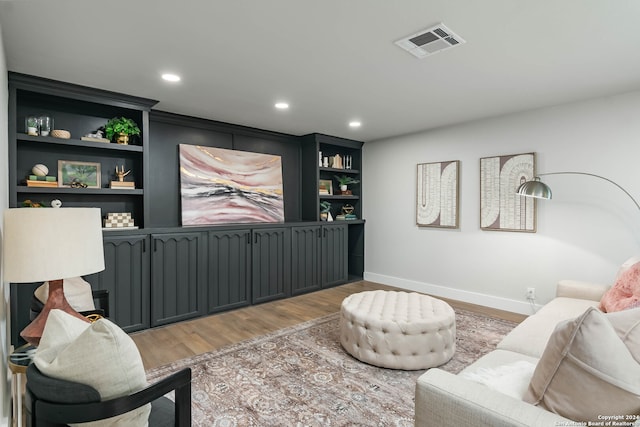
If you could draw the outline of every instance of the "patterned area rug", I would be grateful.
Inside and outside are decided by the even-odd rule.
[[[344,351],[339,342],[339,313],[324,317],[235,344],[212,352],[179,361],[147,372],[149,381],[153,382],[186,366],[192,369],[192,410],[193,425],[206,427],[259,426],[389,426],[406,427],[413,426],[415,381],[424,371],[405,371],[380,368],[360,362]],[[456,352],[452,360],[439,368],[456,373],[492,349],[514,327],[515,323],[456,309]]]

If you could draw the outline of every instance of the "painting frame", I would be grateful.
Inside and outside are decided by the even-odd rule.
[[[321,179],[319,180],[318,189],[319,195],[333,195],[333,181],[329,179],[329,180],[325,179]],[[326,188],[328,192],[326,193],[322,192],[322,188]]]
[[[98,162],[89,162],[65,160],[58,160],[58,187],[71,188],[71,183],[76,179],[81,183],[86,184],[86,188],[101,188],[101,164]]]
[[[417,164],[416,207],[416,226],[421,227],[429,227],[453,229],[459,229],[459,216],[460,160],[451,161],[422,163]]]
[[[523,153],[480,158],[480,229],[487,231],[536,232],[537,226],[537,210],[535,198],[518,196],[516,192],[521,183],[532,180],[536,175],[536,152]]]

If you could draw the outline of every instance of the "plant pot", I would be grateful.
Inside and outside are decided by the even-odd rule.
[[[340,190],[343,192],[347,191],[347,187],[348,189],[347,185],[340,185]]]
[[[128,145],[129,141],[129,134],[117,133],[114,135],[114,139],[116,143],[124,145]]]

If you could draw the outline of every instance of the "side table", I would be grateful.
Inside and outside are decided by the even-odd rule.
[[[22,376],[25,375],[27,368],[31,362],[33,354],[37,348],[29,344],[24,345],[19,347],[12,352],[9,357],[8,366],[12,373],[12,398],[14,419],[16,419],[18,427],[23,427],[22,414],[23,414],[22,405]]]

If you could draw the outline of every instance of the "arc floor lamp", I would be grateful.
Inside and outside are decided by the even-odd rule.
[[[540,176],[557,175],[584,175],[594,177],[611,183],[622,191],[632,200],[636,207],[640,210],[640,205],[630,193],[621,186],[612,180],[602,176],[590,173],[569,171],[565,171],[561,172],[554,172],[539,174],[535,176],[533,180],[525,182],[518,187],[516,193],[521,196],[543,199],[552,199],[552,191],[547,185],[540,180]]]

